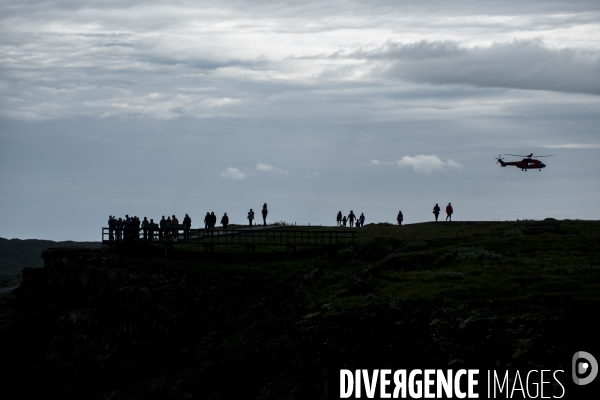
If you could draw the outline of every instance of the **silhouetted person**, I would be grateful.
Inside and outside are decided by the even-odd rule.
[[[214,229],[216,225],[217,221],[217,218],[213,211],[211,213],[209,223],[209,227],[210,229]]]
[[[252,209],[250,209],[250,212],[249,210],[247,218],[249,221],[249,226],[252,227],[252,222],[254,218],[254,213]]]
[[[339,211],[336,218],[337,226],[341,226],[342,222],[342,213],[343,212]]]
[[[172,235],[172,221],[171,217],[167,217],[166,223],[166,227],[165,238],[169,240]]]
[[[266,226],[266,219],[268,212],[267,207],[267,203],[264,203],[262,208],[263,226]]]
[[[109,216],[108,224],[109,230],[109,240],[112,241],[114,240],[114,229],[116,225],[115,220],[113,217],[114,216]]]
[[[159,240],[163,241],[166,237],[166,226],[167,222],[164,215],[163,214],[162,218],[159,223]]]
[[[401,211],[400,210],[397,216],[397,219],[398,225],[401,225],[403,221],[403,215]]]
[[[361,213],[360,217],[358,217],[358,223],[360,227],[363,227],[364,225],[365,218],[364,213]]]
[[[349,226],[352,227],[354,226],[354,222],[356,218],[356,217],[352,210],[351,210],[348,216]]]
[[[204,217],[205,229],[206,229],[210,227],[210,223],[211,217],[210,219],[210,214],[211,213],[207,212],[205,218]]]
[[[123,233],[124,231],[123,240],[125,241],[129,241],[131,237],[132,219],[126,213],[125,219],[123,222]]]
[[[226,212],[223,216],[221,220],[222,221],[220,221],[223,226],[223,229],[227,229],[228,223],[229,223],[229,219]]]
[[[184,239],[187,240],[191,239],[190,233],[191,225],[192,221],[188,214],[185,214],[185,216],[183,220],[184,230]]]
[[[347,218],[345,215],[342,219],[343,226],[345,227],[347,222]]]
[[[134,231],[134,238],[136,241],[139,240],[141,223],[140,219],[136,216],[135,215],[133,219]]]
[[[436,204],[433,209],[433,214],[435,215],[435,219],[436,223],[438,221],[438,217],[440,212],[440,208],[437,203]]]
[[[149,239],[151,242],[154,238],[155,230],[153,229],[157,226],[156,225],[153,220],[154,219],[151,219],[149,225]]]
[[[146,240],[148,239],[148,228],[149,222],[147,219],[147,217],[144,217],[144,219],[141,225],[143,232],[143,239]]]
[[[121,241],[123,236],[123,232],[124,226],[122,218],[119,218],[116,224],[117,240],[117,241]]]
[[[446,221],[450,220],[451,222],[451,217],[453,213],[453,209],[451,205],[451,203],[448,203],[447,207],[446,205],[446,215],[447,213]]]
[[[171,222],[173,226],[172,232],[171,232],[174,237],[174,240],[178,240],[179,229],[178,224],[179,226],[179,222],[175,215],[172,216],[172,220]]]

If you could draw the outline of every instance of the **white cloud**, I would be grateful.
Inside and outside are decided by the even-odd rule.
[[[204,102],[207,106],[212,108],[215,107],[220,107],[224,106],[237,104],[241,102],[241,100],[240,99],[232,98],[211,98],[204,101]]]
[[[392,165],[395,163],[393,162],[387,162],[374,159],[373,159],[369,161],[372,162],[370,163],[377,165]]]
[[[450,159],[447,159],[446,162],[447,166],[451,168],[454,168],[459,169],[463,168],[463,165]]]
[[[446,167],[458,169],[463,168],[462,164],[449,159],[445,162],[443,161],[435,155],[418,155],[414,156],[404,156],[401,160],[397,161],[397,165],[401,167],[411,166],[414,171],[419,173],[430,174],[436,170],[446,171]]]
[[[238,169],[233,167],[229,167],[224,171],[219,174],[223,178],[231,179],[236,180],[240,180],[245,178],[250,175]]]
[[[258,171],[265,172],[275,172],[280,173],[287,174],[290,172],[288,171],[283,169],[277,168],[269,164],[257,163],[256,167],[254,168]]]

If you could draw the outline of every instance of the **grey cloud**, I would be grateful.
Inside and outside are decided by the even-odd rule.
[[[596,52],[585,52],[568,49],[555,50],[547,47],[539,40],[523,41],[515,41],[508,43],[497,43],[487,47],[466,48],[451,42],[422,42],[407,45],[391,44],[381,51],[357,52],[352,56],[389,61],[389,65],[380,75],[387,78],[397,78],[409,81],[441,85],[465,84],[480,87],[499,87],[517,89],[558,91],[563,92],[574,92],[600,95],[600,54]]]

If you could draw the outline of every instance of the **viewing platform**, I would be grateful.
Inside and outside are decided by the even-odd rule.
[[[190,244],[203,245],[207,248],[212,248],[216,245],[232,245],[252,247],[257,246],[284,246],[290,249],[294,249],[298,246],[320,246],[335,245],[341,243],[354,243],[357,232],[353,230],[340,229],[334,230],[323,230],[308,227],[291,229],[284,227],[266,227],[258,226],[254,228],[236,229],[191,229],[187,231],[180,225],[175,227],[160,229],[125,228],[121,229],[102,228],[102,245],[118,245],[138,243],[151,243],[164,244],[168,246],[173,244],[182,245]]]

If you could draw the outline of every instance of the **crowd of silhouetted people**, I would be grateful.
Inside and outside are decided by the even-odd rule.
[[[190,215],[186,214],[181,224],[175,215],[165,218],[164,214],[157,224],[153,219],[148,220],[145,216],[142,221],[136,216],[125,215],[125,218],[118,218],[114,216],[109,216],[108,225],[109,241],[136,241],[141,239],[151,241],[156,240],[179,239],[179,231],[183,231],[183,240],[191,240],[191,229],[192,221]],[[337,212],[336,221],[338,227],[363,227],[365,220],[364,212],[357,217],[351,209],[348,215],[343,215],[341,211]],[[209,230],[214,230],[217,223],[217,217],[214,212],[207,212],[204,218],[204,229]],[[268,213],[267,205],[265,202],[262,208],[263,227],[268,225],[266,221]],[[453,210],[451,203],[446,206],[446,221],[451,221]],[[225,212],[220,221],[224,229],[228,228],[229,218]],[[249,227],[253,227],[254,212],[251,208],[247,215]],[[433,212],[437,223],[441,209],[436,202]],[[399,211],[396,218],[398,225],[402,225],[404,217],[402,211]]]
[[[351,209],[347,216],[343,215],[341,211],[339,211],[336,217],[336,222],[338,227],[344,227],[349,225],[351,227],[363,227],[365,219],[364,212],[358,218]],[[446,210],[447,218],[446,216],[446,221],[451,221],[451,217],[453,213],[453,209],[451,203],[448,203]],[[441,210],[437,202],[433,209],[433,213],[435,217],[436,223]],[[396,219],[398,225],[402,225],[404,217],[402,211],[398,211]]]
[[[350,212],[347,216],[343,215],[341,211],[339,211],[336,218],[337,226],[347,226],[347,223],[351,227],[359,227],[364,226],[365,217],[363,212],[358,218],[351,209]]]
[[[118,218],[114,216],[109,216],[108,224],[110,241],[135,241],[140,240],[140,231],[144,240],[164,240],[169,238],[173,235],[179,236],[178,233],[182,229],[184,233],[184,239],[190,239],[191,219],[186,213],[181,225],[175,214],[166,218],[164,214],[158,224],[152,219],[148,220],[145,216],[141,222],[139,217],[126,215],[125,218]]]
[[[123,218],[118,218],[115,216],[109,216],[108,225],[108,233],[110,241],[137,241],[141,239],[150,241],[157,240],[161,241],[171,239],[179,239],[179,231],[183,231],[183,239],[187,240],[191,239],[191,229],[192,221],[190,215],[186,214],[181,224],[175,215],[166,217],[164,215],[157,223],[144,217],[142,221],[136,216],[131,217],[127,215]],[[207,212],[204,218],[204,228],[207,230],[214,230],[217,223],[217,217],[214,212]],[[223,229],[227,229],[229,224],[229,217],[225,212],[220,221],[222,225]],[[268,212],[266,202],[262,208],[263,226],[267,225],[266,220]],[[251,208],[248,213],[249,227],[253,226],[254,213]]]

